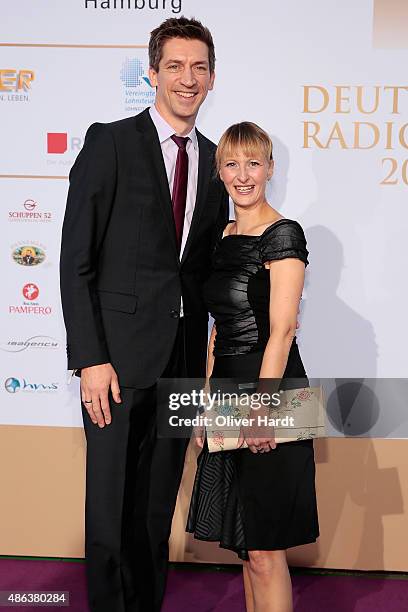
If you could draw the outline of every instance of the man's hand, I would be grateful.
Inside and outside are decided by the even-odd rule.
[[[110,363],[98,365],[81,369],[81,395],[82,401],[93,423],[98,425],[101,428],[111,423],[111,415],[109,403],[109,391],[111,391],[113,399],[117,403],[121,403],[120,390],[117,376],[115,371]]]
[[[261,407],[258,409],[252,409],[249,415],[249,419],[253,419],[252,425],[241,427],[240,436],[237,444],[237,448],[240,448],[245,440],[250,451],[254,453],[264,453],[276,448],[274,429],[272,426],[262,424],[258,422],[258,417],[264,417],[269,418],[269,410],[265,407]]]

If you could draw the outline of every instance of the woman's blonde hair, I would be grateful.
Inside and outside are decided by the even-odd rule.
[[[261,153],[267,160],[273,160],[273,144],[271,139],[267,133],[255,123],[249,122],[241,122],[231,126],[225,131],[220,140],[217,148],[215,158],[217,171],[219,172],[222,160],[228,157],[238,149],[242,148],[246,156],[250,156]]]

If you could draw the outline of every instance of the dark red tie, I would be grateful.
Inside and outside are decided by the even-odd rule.
[[[189,138],[174,135],[170,137],[177,145],[179,147],[177,156],[174,179],[172,196],[173,210],[176,231],[178,250],[180,253],[183,231],[184,219],[186,204],[188,176],[188,155],[186,149]]]

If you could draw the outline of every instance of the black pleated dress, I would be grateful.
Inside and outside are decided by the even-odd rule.
[[[314,542],[319,534],[315,488],[315,472],[313,440],[277,444],[276,449],[266,453],[253,453],[248,449],[209,453],[206,443],[198,458],[197,469],[186,529],[198,539],[219,542],[221,547],[233,550],[243,559],[248,559],[248,550],[277,550]],[[296,221],[281,219],[266,229],[261,236],[231,235],[220,238],[216,246],[213,259],[213,271],[203,290],[208,308],[215,320],[217,332],[214,350],[215,361],[212,378],[227,378],[233,380],[257,380],[269,334],[269,306],[270,292],[269,271],[262,266],[265,262],[287,258],[298,258],[307,265],[307,249],[303,230]],[[307,386],[308,382],[296,341],[294,337],[280,389]]]

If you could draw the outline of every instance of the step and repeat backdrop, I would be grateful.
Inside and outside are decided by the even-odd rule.
[[[68,175],[89,125],[134,115],[154,103],[155,92],[148,79],[147,45],[150,31],[168,16],[196,16],[213,31],[217,59],[215,88],[200,111],[197,127],[215,142],[232,122],[253,120],[272,134],[277,169],[268,195],[270,203],[284,215],[300,221],[308,239],[310,259],[301,310],[299,340],[308,372],[315,377],[397,378],[406,376],[406,307],[408,291],[405,280],[408,215],[408,4],[402,0],[315,1],[311,4],[293,0],[232,0],[224,2],[193,0],[22,0],[0,5],[0,172],[2,289],[0,293],[1,326],[0,343],[0,425],[81,426],[78,383],[66,370],[65,335],[59,295],[58,267],[60,235],[68,186]]]

